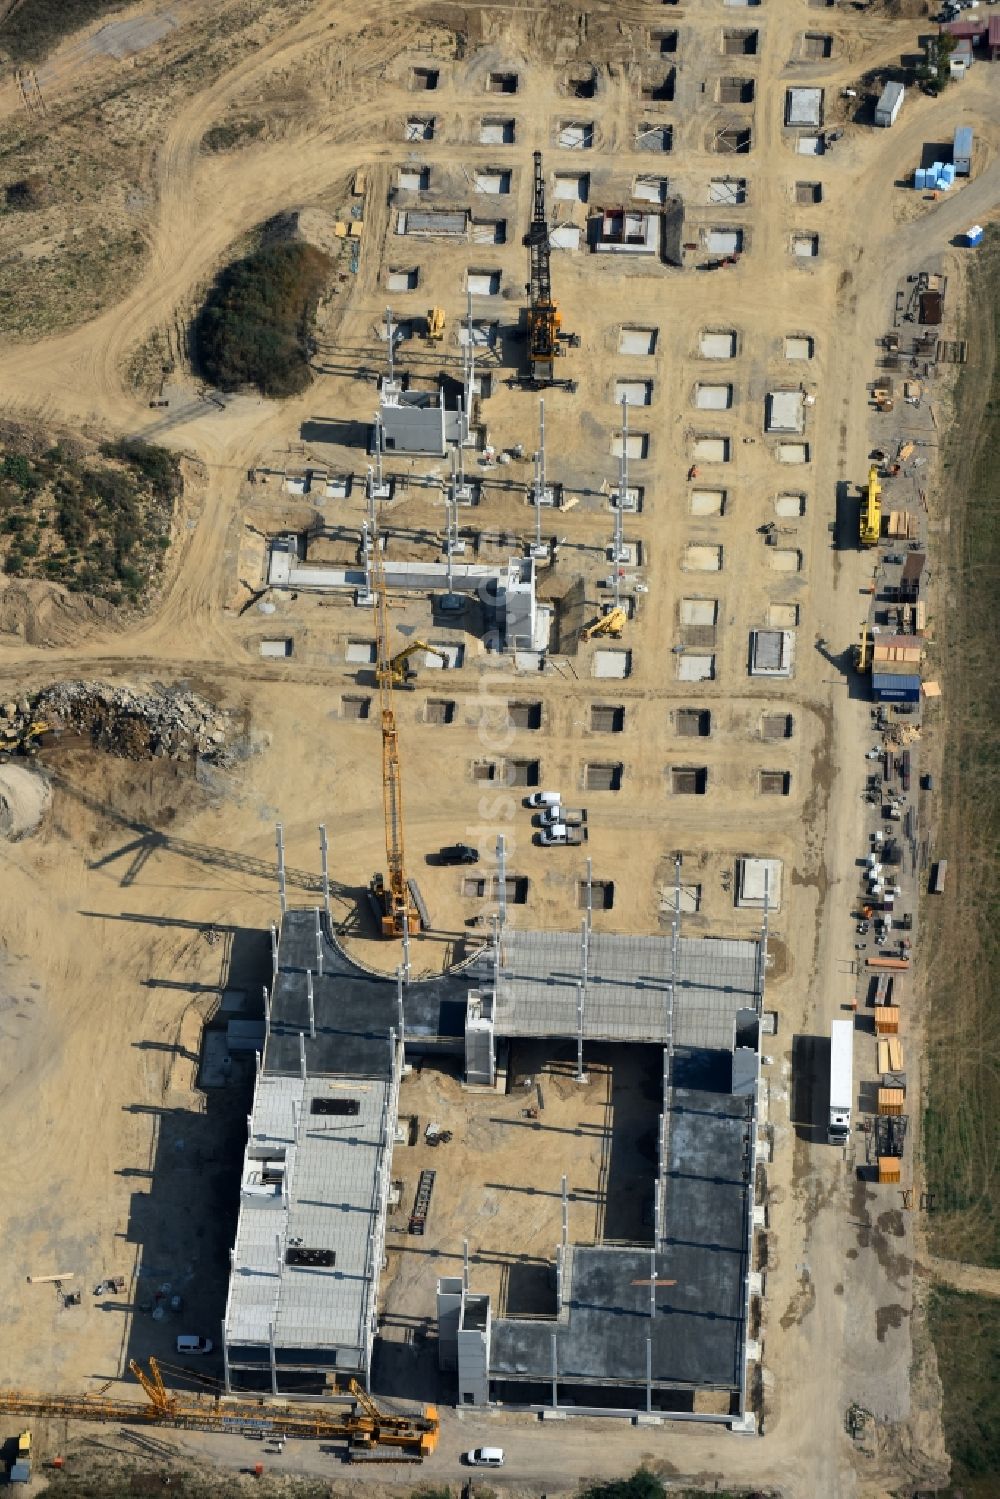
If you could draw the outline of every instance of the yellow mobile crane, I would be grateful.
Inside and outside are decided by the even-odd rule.
[[[620,639],[624,631],[628,618],[626,610],[620,606],[616,606],[598,617],[588,625],[581,630],[580,639],[587,642],[596,636]]]
[[[418,1462],[435,1449],[440,1431],[436,1407],[426,1405],[420,1414],[400,1415],[383,1412],[368,1394],[351,1379],[346,1392],[354,1404],[350,1410],[275,1402],[269,1398],[249,1396],[200,1395],[166,1389],[158,1362],[150,1357],[148,1373],[132,1360],[129,1366],[147,1397],[147,1403],[98,1397],[67,1397],[0,1390],[0,1413],[121,1423],[136,1423],[223,1432],[346,1441],[351,1449],[395,1448]]]
[[[877,546],[881,535],[881,488],[877,468],[874,464],[870,466],[866,495],[862,499],[859,524],[859,541],[862,546]]]
[[[372,539],[372,573],[377,654],[376,675],[380,692],[383,794],[388,878],[377,872],[372,876],[369,887],[379,912],[382,936],[401,937],[407,929],[412,935],[421,929],[420,913],[412,897],[405,872],[402,787],[397,728],[393,700],[393,686],[398,676],[394,668],[396,659],[389,656],[386,586],[380,541],[377,532]]]

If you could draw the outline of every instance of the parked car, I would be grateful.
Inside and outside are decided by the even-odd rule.
[[[545,809],[541,814],[539,820],[539,826],[543,828],[549,828],[561,823],[571,827],[581,827],[587,820],[587,813],[585,809],[570,809],[560,805]]]
[[[463,843],[445,846],[440,849],[438,856],[440,863],[447,865],[464,865],[478,863],[480,855],[477,848]]]
[[[526,799],[526,806],[535,809],[557,806],[561,803],[561,793],[557,791],[537,791],[530,794]]]
[[[213,1350],[214,1345],[211,1339],[193,1335],[178,1335],[176,1339],[176,1352],[180,1355],[196,1356],[210,1354]]]
[[[482,1447],[469,1451],[462,1456],[464,1461],[468,1466],[491,1467],[499,1467],[504,1465],[504,1452],[502,1448],[488,1447]]]
[[[586,827],[575,827],[559,821],[550,827],[544,827],[539,830],[537,837],[539,845],[544,847],[561,846],[577,846],[586,841],[588,834]]]

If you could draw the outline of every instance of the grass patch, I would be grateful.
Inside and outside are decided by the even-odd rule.
[[[177,1499],[245,1499],[251,1492],[260,1499],[323,1499],[329,1499],[330,1482],[286,1477],[249,1479],[212,1472],[202,1474],[161,1463],[155,1468],[141,1466],[126,1459],[95,1462],[79,1453],[74,1458],[72,1467],[50,1478],[41,1493],[66,1499],[149,1499],[149,1495],[161,1493],[168,1473],[170,1494]]]
[[[947,1447],[953,1462],[952,1482],[960,1487],[966,1499],[993,1499],[1000,1487],[1000,1303],[996,1299],[981,1297],[938,1286],[932,1290],[929,1305],[929,1321],[944,1393],[943,1416]]]
[[[219,390],[232,391],[249,384],[256,385],[265,396],[282,397],[297,394],[309,385],[310,330],[316,307],[331,273],[333,261],[311,245],[290,242],[259,249],[223,270],[195,323],[195,351],[203,373]]]
[[[183,487],[177,458],[165,450],[129,440],[103,445],[99,451],[87,452],[72,444],[44,447],[27,429],[9,428],[0,440],[0,561],[7,576],[41,578],[122,606],[140,606],[161,571],[168,547],[174,505]]]
[[[24,0],[0,25],[0,47],[16,62],[37,62],[46,56],[63,38],[106,13],[126,8],[124,0],[56,0]]]
[[[940,818],[933,855],[950,859],[947,893],[925,899],[925,936],[921,944],[930,1001],[927,1107],[924,1122],[925,1171],[935,1208],[929,1219],[930,1244],[939,1255],[1000,1267],[1000,1143],[995,1122],[1000,1115],[1000,1008],[993,999],[1000,986],[1000,868],[995,854],[1000,841],[1000,664],[994,640],[1000,599],[1000,492],[996,483],[1000,454],[1000,368],[995,359],[1000,330],[1000,232],[991,228],[972,266],[968,302],[969,359],[956,388],[956,419],[945,451],[943,485],[951,515],[950,557],[945,553],[947,580],[935,624],[937,658],[942,663],[946,723]],[[944,551],[949,543],[943,535],[934,545]]]

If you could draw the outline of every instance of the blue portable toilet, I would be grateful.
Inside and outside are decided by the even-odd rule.
[[[914,175],[914,188],[919,191],[925,189],[926,185],[927,173],[925,169],[921,168],[916,168]]]
[[[982,242],[984,235],[984,229],[978,225],[974,225],[967,230],[965,236],[967,244],[971,247],[977,246]]]

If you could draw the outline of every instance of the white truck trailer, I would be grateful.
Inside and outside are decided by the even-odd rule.
[[[853,1102],[853,1057],[854,1025],[853,1020],[839,1019],[832,1022],[831,1035],[829,1107],[828,1139],[831,1144],[843,1145],[849,1140],[851,1126],[851,1113]]]

